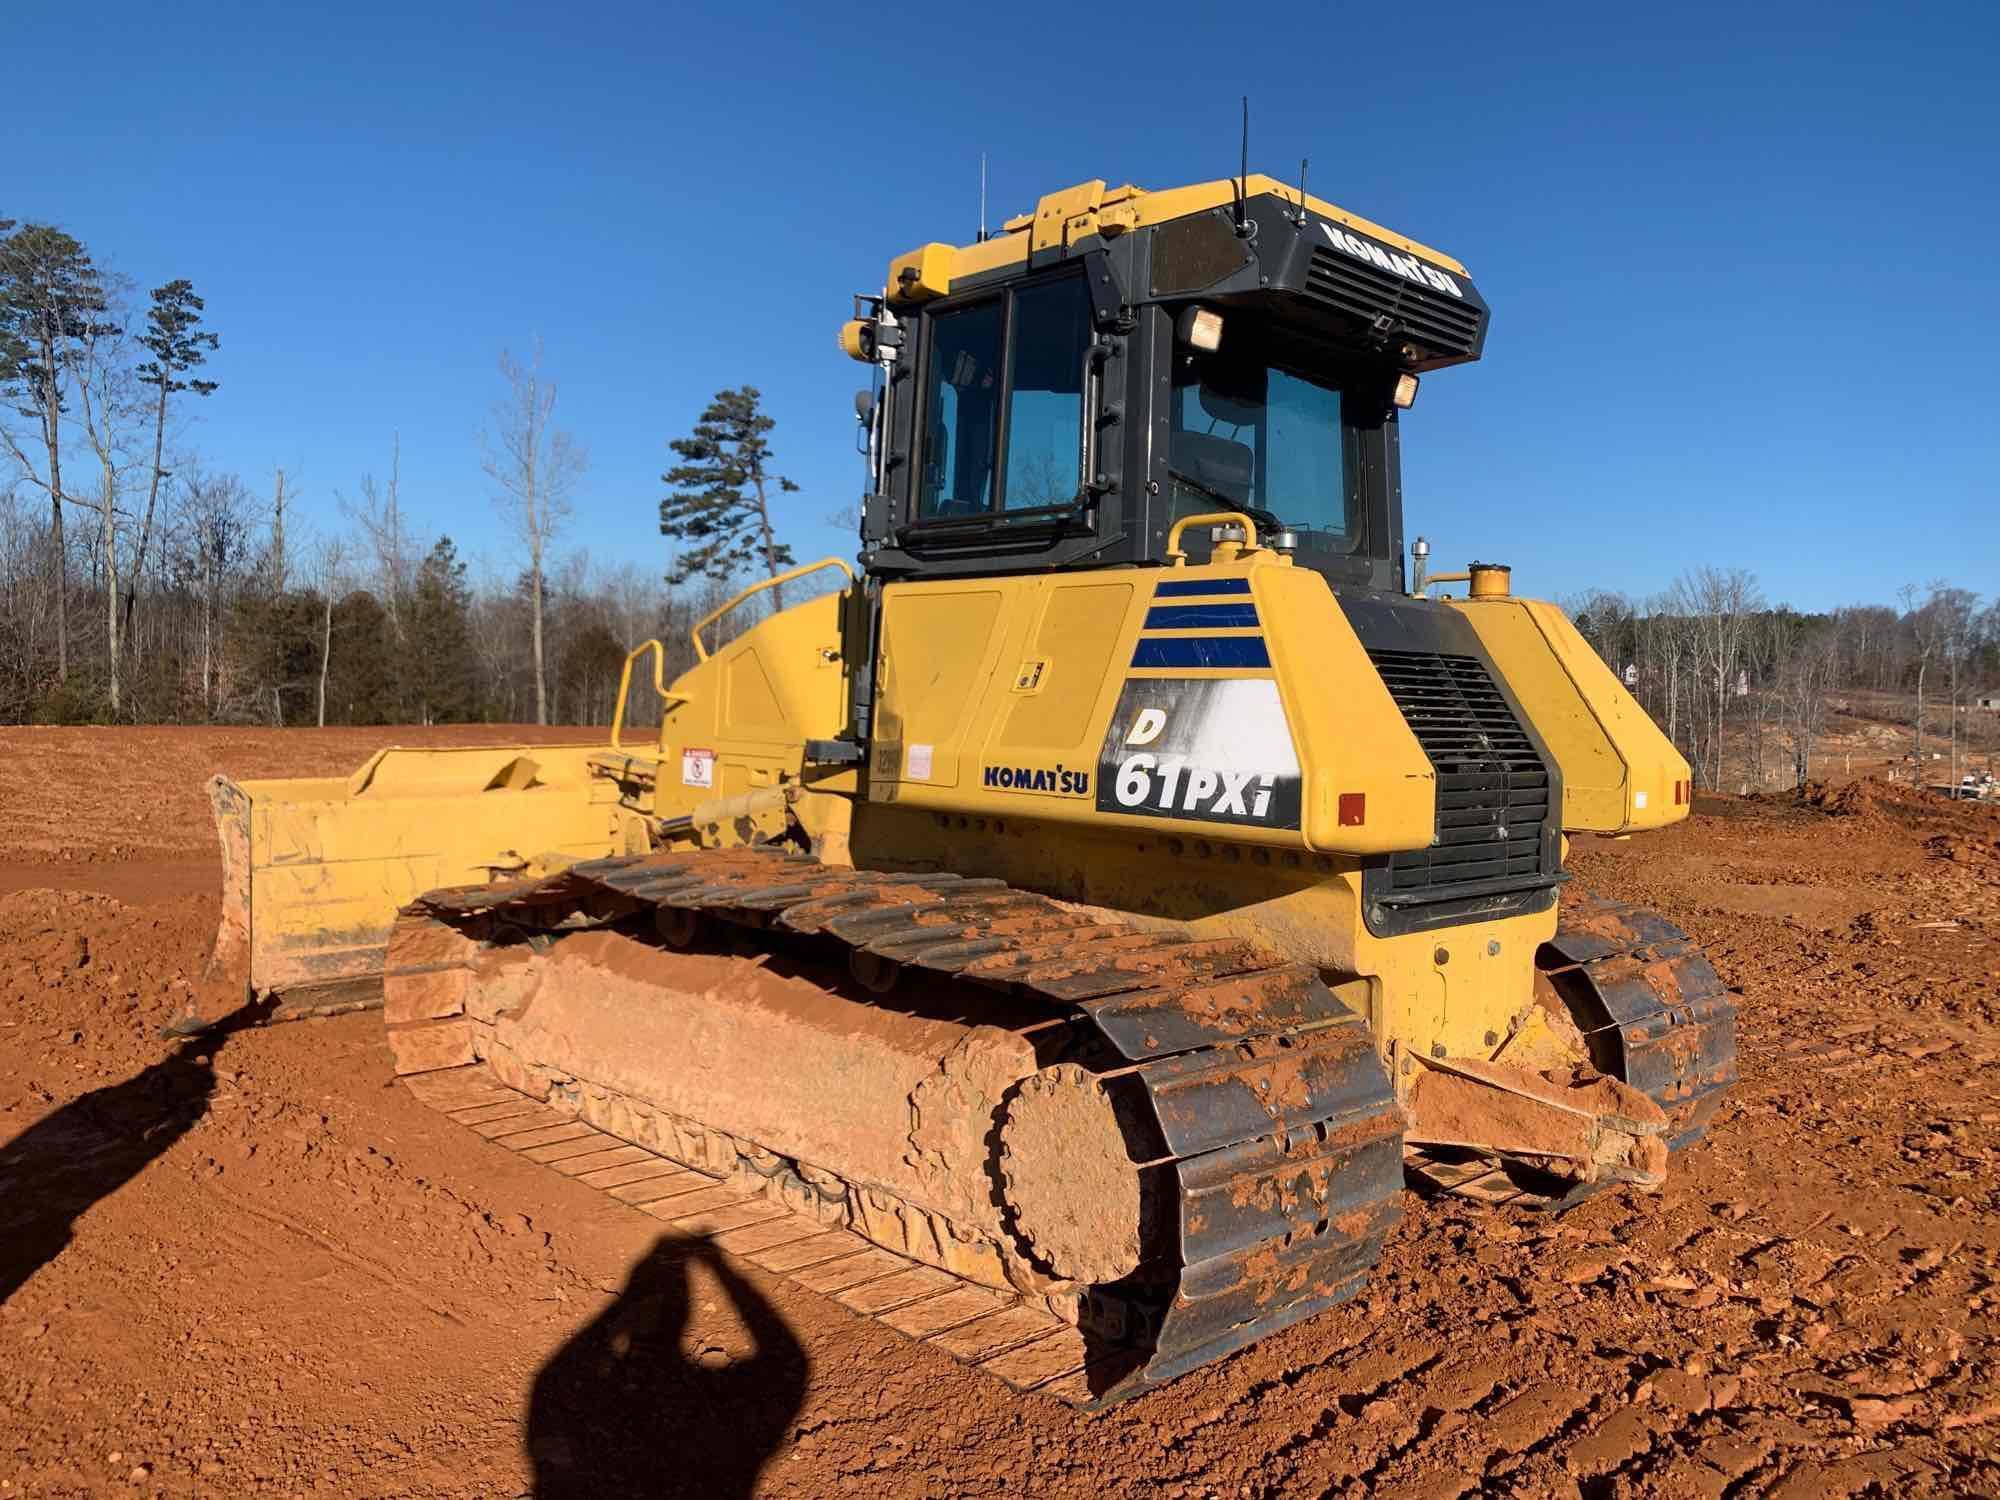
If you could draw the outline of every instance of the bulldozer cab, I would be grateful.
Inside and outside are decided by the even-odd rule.
[[[1404,585],[1397,418],[1423,372],[1479,357],[1488,310],[1458,262],[1267,177],[1255,175],[1158,194],[1091,183],[1050,195],[995,236],[965,247],[932,244],[895,260],[880,298],[862,298],[841,343],[876,370],[864,405],[871,481],[863,516],[864,566],[876,578],[899,579],[1165,562],[1174,523],[1192,514],[1238,511],[1254,519],[1261,541],[1339,585],[1385,591]],[[1198,526],[1183,543],[1192,561],[1204,561],[1217,538]]]

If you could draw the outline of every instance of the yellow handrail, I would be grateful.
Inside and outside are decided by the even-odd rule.
[[[1170,529],[1167,541],[1166,558],[1177,564],[1186,562],[1186,554],[1180,548],[1180,540],[1183,532],[1191,526],[1204,525],[1234,524],[1241,529],[1246,550],[1255,548],[1257,535],[1256,524],[1248,514],[1237,511],[1196,514],[1181,518]]]
[[[622,750],[621,737],[634,661],[650,650],[654,654],[653,687],[665,706],[669,707],[690,701],[686,696],[670,692],[664,681],[665,655],[662,643],[656,639],[649,639],[628,653],[623,665],[611,733],[611,745],[614,750]]]
[[[757,593],[792,581],[828,567],[836,567],[846,574],[850,586],[854,580],[853,570],[845,561],[837,557],[828,557],[758,581],[738,593],[694,624],[689,633],[698,660],[707,660],[709,653],[700,634],[707,626]]]

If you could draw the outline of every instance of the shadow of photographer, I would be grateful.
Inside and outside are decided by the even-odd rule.
[[[613,1500],[626,1496],[748,1496],[803,1404],[810,1371],[806,1352],[781,1316],[708,1239],[666,1235],[633,1270],[616,1300],[554,1354],[537,1374],[530,1400],[527,1442],[538,1500]],[[703,1317],[703,1342],[692,1335],[695,1267],[704,1282],[710,1280],[754,1348],[740,1354],[726,1346],[742,1341],[719,1330],[728,1319]],[[705,1300],[702,1314],[724,1310]]]

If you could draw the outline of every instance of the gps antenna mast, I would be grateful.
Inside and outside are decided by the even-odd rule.
[[[1248,105],[1247,94],[1242,97],[1242,118],[1240,164],[1240,172],[1236,186],[1236,233],[1247,238],[1252,232],[1247,216]]]
[[[978,243],[984,243],[988,239],[987,224],[987,155],[982,151],[980,159],[980,197]]]

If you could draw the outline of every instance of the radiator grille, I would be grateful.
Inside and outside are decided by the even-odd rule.
[[[1509,883],[1539,884],[1543,875],[1544,829],[1550,810],[1550,774],[1483,665],[1477,658],[1382,649],[1369,655],[1437,774],[1437,839],[1429,848],[1390,856],[1388,896],[1433,892],[1477,884],[1484,889],[1505,889]]]
[[[1308,269],[1305,292],[1311,297],[1367,324],[1383,314],[1393,320],[1392,336],[1418,344],[1433,355],[1472,356],[1478,349],[1482,312],[1477,308],[1358,260],[1322,247],[1314,249]]]

